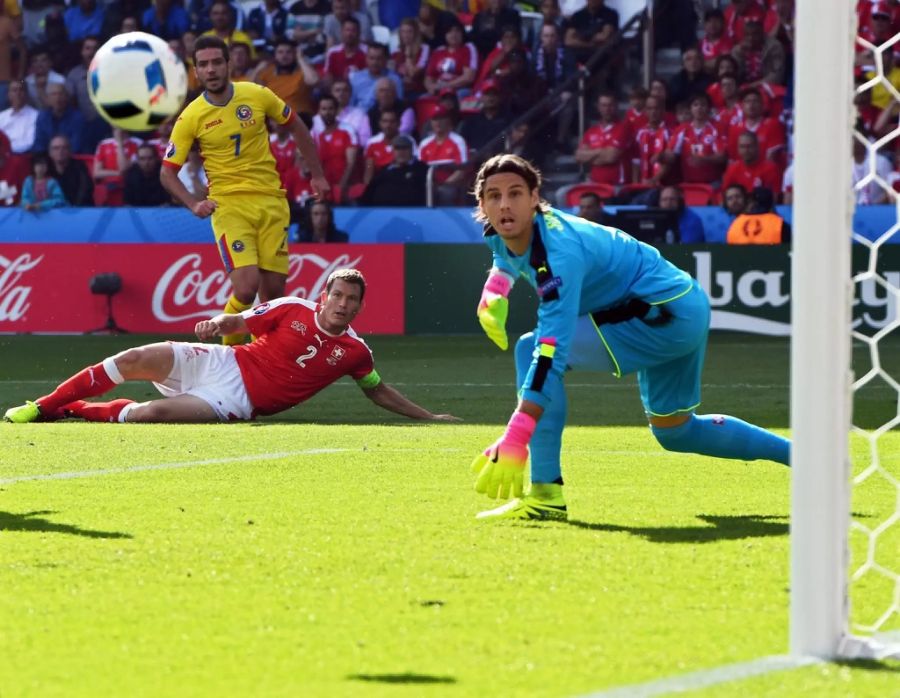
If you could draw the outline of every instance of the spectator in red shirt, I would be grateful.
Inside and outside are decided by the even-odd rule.
[[[662,100],[651,96],[646,100],[645,113],[648,121],[646,125],[638,131],[635,141],[636,147],[636,157],[633,163],[633,181],[649,186],[657,187],[661,184],[669,182],[671,166],[666,160],[664,156],[672,131],[663,120],[664,113]]]
[[[448,163],[463,164],[468,161],[468,147],[463,137],[452,131],[452,115],[449,109],[441,107],[432,115],[431,124],[433,133],[421,142],[419,148],[419,159],[426,164]],[[453,205],[458,204],[464,172],[462,168],[456,168],[451,172],[447,169],[436,171],[434,181],[442,185],[437,191],[440,205]]]
[[[597,110],[600,117],[598,123],[586,131],[578,148],[575,153],[575,158],[578,163],[591,166],[590,177],[591,181],[609,184],[621,184],[625,182],[626,153],[631,141],[626,124],[617,119],[618,106],[615,96],[610,93],[601,93],[597,99]]]
[[[287,124],[276,124],[270,135],[270,149],[275,160],[275,167],[281,179],[283,188],[285,185],[285,175],[290,169],[294,168],[299,151],[291,133],[291,127]]]
[[[441,90],[449,88],[456,91],[470,87],[474,83],[478,66],[478,58],[477,51],[472,43],[464,43],[464,31],[461,23],[455,22],[446,31],[445,36],[446,44],[435,50],[430,57],[425,77],[425,85],[429,94],[438,94]]]
[[[780,164],[783,160],[786,141],[786,136],[783,124],[777,119],[764,116],[762,95],[758,89],[754,88],[742,89],[740,102],[741,112],[740,116],[733,121],[728,131],[728,150],[729,158],[733,160],[738,158],[738,138],[742,132],[748,131],[754,133],[757,137],[762,157]]]
[[[325,95],[320,98],[318,112],[324,127],[322,131],[313,134],[325,176],[335,194],[338,203],[345,201],[358,154],[358,141],[355,133],[337,123],[337,101],[332,95]]]
[[[727,35],[735,45],[744,38],[746,22],[753,20],[758,20],[768,33],[777,23],[777,16],[757,0],[732,0],[731,4],[724,10],[724,17]]]
[[[399,133],[400,117],[396,110],[388,108],[381,112],[379,122],[379,132],[370,138],[364,150],[364,167],[363,182],[367,187],[377,171],[393,162],[393,141]],[[415,147],[413,143],[413,154],[415,154]]]
[[[719,56],[729,54],[733,47],[732,41],[725,33],[724,13],[720,9],[716,8],[707,11],[704,16],[704,37],[700,45],[707,72],[712,72],[715,67],[716,60]]]
[[[773,162],[760,157],[760,149],[756,134],[745,130],[738,138],[738,145],[739,159],[731,161],[722,179],[722,187],[726,188],[734,184],[739,184],[749,192],[758,187],[764,187],[770,190],[776,195],[780,194],[782,179],[778,168]]]
[[[398,31],[399,48],[391,56],[393,63],[394,69],[400,76],[403,84],[404,94],[408,99],[413,99],[425,92],[425,74],[431,51],[429,45],[422,40],[418,24],[414,18],[406,18],[401,21]]]
[[[665,157],[666,161],[670,163],[679,162],[681,170],[681,181],[689,183],[699,183],[714,184],[719,180],[727,160],[725,139],[709,118],[710,102],[708,95],[699,92],[690,102],[691,120],[678,128],[671,138]]]
[[[142,144],[141,140],[128,136],[122,128],[113,127],[111,138],[103,139],[98,145],[94,154],[93,177],[97,186],[102,186],[106,188],[106,199],[103,205],[112,206],[120,206],[124,203],[123,196],[124,176],[129,167],[136,161],[138,149]]]
[[[742,120],[742,112],[739,99],[739,92],[737,79],[734,75],[726,74],[708,88],[706,93],[710,96],[713,107],[713,118],[718,128],[727,134],[731,124]]]
[[[329,49],[326,54],[323,72],[323,82],[327,88],[335,81],[341,79],[348,79],[349,73],[355,70],[362,70],[366,68],[366,47],[360,43],[360,25],[358,20],[351,16],[344,19],[341,25],[341,43]]]
[[[475,92],[480,92],[482,85],[489,80],[498,80],[506,75],[509,70],[509,57],[511,52],[522,47],[522,42],[519,28],[514,26],[508,26],[503,28],[499,43],[488,53],[478,73],[474,88]]]
[[[646,112],[646,102],[649,96],[649,91],[641,86],[638,86],[631,89],[628,96],[629,106],[624,116],[624,121],[628,127],[630,133],[635,134],[648,123],[648,118]]]

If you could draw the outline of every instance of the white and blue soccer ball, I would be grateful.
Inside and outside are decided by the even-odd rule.
[[[89,96],[94,105],[106,121],[127,131],[152,131],[179,112],[184,102],[187,91],[187,77],[183,63],[160,37],[142,32],[130,32],[111,37],[96,53],[89,67],[87,78]]]

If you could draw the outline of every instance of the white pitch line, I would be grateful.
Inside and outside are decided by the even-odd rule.
[[[499,383],[449,382],[399,382],[389,381],[390,385],[401,387],[465,387],[512,388],[512,381]],[[790,384],[769,384],[731,383],[729,384],[702,384],[701,387],[705,389],[788,389]],[[632,383],[588,383],[566,382],[565,387],[570,388],[597,388],[605,390],[612,389],[623,389],[632,390],[636,386]],[[49,379],[13,380],[6,380],[0,379],[0,384],[19,385],[49,385],[60,382],[56,379],[50,378]],[[355,383],[349,382],[340,382],[332,385],[336,387],[356,387]],[[870,388],[884,389],[894,391],[889,385],[877,385]]]
[[[344,448],[319,448],[287,452],[252,454],[223,458],[142,465],[128,467],[40,474],[25,475],[0,479],[0,485],[29,481],[65,480],[128,473],[190,468],[202,466],[244,462],[262,460],[275,460],[298,456],[339,453],[351,450]]]
[[[582,698],[647,698],[702,689],[719,684],[743,680],[775,672],[789,670],[821,663],[823,659],[812,657],[794,657],[782,655],[758,658],[747,662],[721,666],[711,669],[659,679],[654,681],[585,694]]]

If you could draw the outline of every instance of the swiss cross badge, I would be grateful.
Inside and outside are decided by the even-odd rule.
[[[335,366],[339,360],[343,358],[346,353],[344,349],[338,346],[335,346],[332,351],[330,356],[326,360],[327,363],[332,366]]]

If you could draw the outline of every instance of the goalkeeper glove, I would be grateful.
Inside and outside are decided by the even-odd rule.
[[[536,426],[536,420],[524,412],[516,411],[511,418],[503,436],[480,455],[475,458],[472,464],[472,472],[476,475],[475,490],[492,498],[508,499],[511,491],[514,497],[521,497],[523,493],[523,481],[524,471],[528,456],[528,443]]]
[[[477,309],[477,314],[480,324],[487,335],[501,350],[505,350],[509,347],[505,326],[508,314],[508,295],[512,286],[512,279],[506,274],[495,269],[490,272],[484,287]]]

